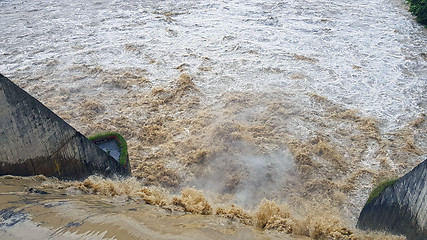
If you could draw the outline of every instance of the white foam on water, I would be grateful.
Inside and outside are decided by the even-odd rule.
[[[184,64],[187,71],[196,77],[197,85],[213,96],[231,90],[254,91],[284,89],[298,93],[315,92],[363,113],[381,119],[385,127],[395,128],[425,111],[426,102],[427,62],[421,55],[427,45],[426,31],[409,17],[402,5],[383,0],[357,2],[324,0],[320,1],[216,1],[100,1],[94,2],[61,0],[48,2],[28,1],[19,2],[1,1],[2,24],[0,71],[7,76],[42,75],[42,81],[74,86],[91,84],[92,76],[87,76],[79,81],[71,83],[65,80],[71,76],[70,68],[83,65],[98,66],[107,69],[134,67],[145,69],[156,84],[170,80],[177,75],[177,67]],[[302,78],[292,79],[292,74],[300,74]]]

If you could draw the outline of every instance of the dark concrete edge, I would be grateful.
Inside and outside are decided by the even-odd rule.
[[[62,146],[47,158],[42,158],[26,159],[24,162],[16,164],[5,163],[5,162],[0,163],[0,175],[8,175],[29,176],[42,174],[48,177],[54,176],[61,179],[78,180],[94,174],[101,174],[108,177],[116,175],[131,176],[131,171],[130,164],[127,155],[127,162],[125,166],[121,166],[119,163],[79,132],[33,96],[18,86],[11,80],[0,73],[0,87],[5,90],[8,89],[13,89],[17,92],[13,96],[19,95],[18,101],[10,102],[9,99],[5,99],[11,104],[16,104],[27,99],[31,102],[37,102],[40,110],[49,118],[51,118],[69,127],[74,133]],[[61,150],[75,137],[81,138],[81,140],[91,148],[97,149],[98,154],[105,156],[105,161],[116,167],[113,170],[108,167],[101,169],[93,168],[93,172],[89,172],[83,167],[93,163],[85,162],[85,159],[80,159],[65,158],[69,161],[58,161]],[[69,169],[76,173],[76,175],[72,176],[68,174],[64,175],[61,174],[61,169]],[[46,174],[42,170],[43,166],[57,174]],[[73,163],[76,164],[74,169],[70,168]],[[25,174],[25,170],[30,174]],[[4,84],[7,87],[3,87]]]
[[[402,184],[410,178],[412,178],[413,173],[418,171],[419,168],[427,168],[427,159],[416,166],[410,171],[400,178],[393,184],[389,186],[375,198],[370,202],[365,205],[360,213],[356,226],[359,229],[367,231],[384,231],[399,235],[403,234],[409,239],[423,239],[427,234],[427,228],[418,224],[417,217],[402,210],[404,206],[402,204],[395,192],[395,186]],[[380,226],[374,227],[365,223],[364,217],[371,213],[377,212],[380,205],[387,210],[382,215],[374,214],[370,214],[376,217],[374,221],[381,223],[381,219],[386,219],[390,222],[394,222],[390,226],[386,224],[380,224]],[[392,204],[384,206],[383,201],[382,202],[384,194],[389,194],[393,196]],[[401,226],[401,222],[411,222],[414,227],[410,228],[406,226]],[[399,218],[395,217],[399,215]]]

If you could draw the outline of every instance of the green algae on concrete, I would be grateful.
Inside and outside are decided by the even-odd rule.
[[[396,179],[392,179],[384,181],[379,184],[374,188],[370,194],[366,203],[367,204],[369,204],[372,200],[378,196],[389,186],[393,185],[398,179],[398,178]]]

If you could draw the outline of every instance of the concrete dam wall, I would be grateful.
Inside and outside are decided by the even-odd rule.
[[[24,176],[42,174],[46,176],[55,176],[61,179],[80,179],[92,174],[98,173],[108,176],[113,174],[130,175],[130,166],[123,166],[117,161],[72,127],[37,100],[31,96],[8,79],[0,74],[0,175],[10,174]]]
[[[367,230],[384,230],[392,233],[405,235],[410,240],[427,240],[427,159],[412,170],[393,184],[385,189],[382,193],[370,202],[363,208],[358,220],[357,226],[362,229]]]

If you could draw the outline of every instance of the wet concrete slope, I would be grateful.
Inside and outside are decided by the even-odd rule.
[[[129,175],[131,169],[122,167],[118,162],[77,131],[37,100],[31,96],[8,79],[0,74],[0,175],[12,174],[26,176],[40,174],[58,177],[62,179],[79,179],[95,173],[106,175],[116,174]]]
[[[397,234],[404,234],[409,240],[414,239],[421,240],[427,238],[427,159],[411,171],[401,178],[395,183],[387,188],[376,198],[364,207],[358,220],[358,227],[362,229],[375,230],[385,230]]]

